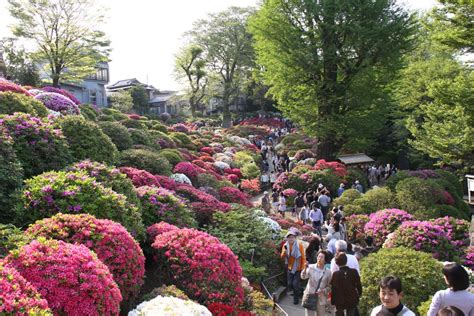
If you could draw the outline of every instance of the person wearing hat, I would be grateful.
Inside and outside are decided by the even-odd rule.
[[[271,212],[271,204],[270,197],[268,191],[265,191],[262,200],[261,205],[266,214],[270,214]]]
[[[281,258],[285,260],[285,263],[287,267],[287,274],[288,288],[293,290],[293,302],[296,306],[299,302],[299,300],[302,296],[301,281],[301,272],[304,270],[306,263],[305,251],[303,245],[297,239],[294,231],[290,230],[285,236],[286,241],[282,248],[281,254]]]
[[[344,183],[341,183],[337,191],[337,194],[339,198],[343,193],[345,190],[344,186],[345,187]]]
[[[361,194],[365,193],[362,191],[364,191],[363,187],[360,183],[359,180],[356,180],[355,183],[355,189],[361,193]]]

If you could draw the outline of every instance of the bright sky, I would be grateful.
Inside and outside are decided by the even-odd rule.
[[[107,15],[109,20],[103,29],[111,40],[112,49],[110,67],[111,84],[121,79],[136,78],[142,82],[151,84],[161,90],[172,90],[179,89],[179,85],[175,80],[173,75],[174,57],[182,45],[182,34],[192,28],[193,21],[206,17],[207,13],[213,13],[221,11],[231,6],[256,6],[259,0],[132,0],[98,0],[109,9]],[[11,35],[8,26],[13,22],[7,10],[7,0],[0,0],[0,38]],[[433,6],[437,2],[434,0],[403,0],[409,8],[425,10]]]

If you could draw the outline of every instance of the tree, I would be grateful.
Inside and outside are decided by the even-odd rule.
[[[141,85],[136,85],[131,88],[130,93],[131,96],[133,101],[133,108],[137,113],[141,115],[148,114],[149,110],[149,96],[145,88]]]
[[[28,56],[27,52],[23,48],[16,46],[16,39],[12,38],[6,38],[0,41],[1,46],[0,51],[3,49],[3,56],[5,77],[21,85],[38,86],[40,83],[40,77],[37,68],[32,60]]]
[[[205,96],[208,80],[205,68],[206,64],[206,61],[203,56],[203,50],[201,47],[194,45],[188,45],[183,49],[176,58],[175,71],[178,79],[184,80],[187,84],[187,95],[193,118],[195,115],[196,109]]]
[[[21,0],[8,0],[10,13],[17,21],[13,28],[13,32],[16,36],[33,40],[37,46],[37,50],[33,56],[37,62],[44,65],[45,70],[49,73],[54,86],[59,86],[60,82],[66,80],[74,81],[79,80],[95,72],[95,68],[98,62],[107,60],[110,42],[106,38],[103,32],[95,29],[95,25],[100,25],[103,21],[103,17],[95,6],[93,0],[43,0],[39,1]]]
[[[122,91],[118,91],[111,94],[110,99],[112,104],[111,107],[120,111],[124,113],[130,113],[134,105],[134,101],[131,94],[131,91],[125,90],[120,90]]]
[[[342,148],[362,150],[371,146],[378,130],[383,127],[387,94],[383,87],[389,82],[394,71],[400,67],[400,56],[410,48],[414,25],[412,17],[392,0],[358,1],[324,0],[287,1],[283,0],[265,0],[262,6],[250,23],[250,29],[254,37],[258,63],[264,67],[263,76],[265,83],[270,86],[269,93],[275,97],[281,110],[289,117],[318,137],[318,157],[331,158]]]
[[[229,127],[231,123],[231,118],[229,109],[229,105],[233,97],[238,90],[237,88],[242,77],[253,64],[253,51],[252,47],[251,36],[247,31],[247,20],[253,11],[247,8],[232,7],[224,11],[216,14],[210,14],[207,19],[199,20],[193,24],[193,30],[188,33],[192,43],[202,47],[207,64],[209,75],[219,78],[220,90],[220,96],[222,100],[223,108],[223,127]]]

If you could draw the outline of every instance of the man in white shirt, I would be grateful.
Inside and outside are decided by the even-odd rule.
[[[360,269],[359,264],[357,258],[353,255],[347,254],[347,245],[346,241],[342,240],[338,240],[335,242],[336,254],[342,252],[346,253],[347,259],[347,264],[346,264],[349,268],[356,269],[360,276]],[[330,269],[332,273],[333,273],[339,270],[339,268],[337,264],[336,265],[335,260],[334,257],[331,261],[331,265]]]

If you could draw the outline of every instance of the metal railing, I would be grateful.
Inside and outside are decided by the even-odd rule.
[[[262,281],[261,284],[262,287],[265,291],[267,295],[273,302],[273,313],[276,314],[288,316],[288,313],[278,304],[276,294],[274,293],[270,293],[267,286],[266,287],[265,283],[273,279],[275,279],[285,274],[284,272],[270,277]]]

